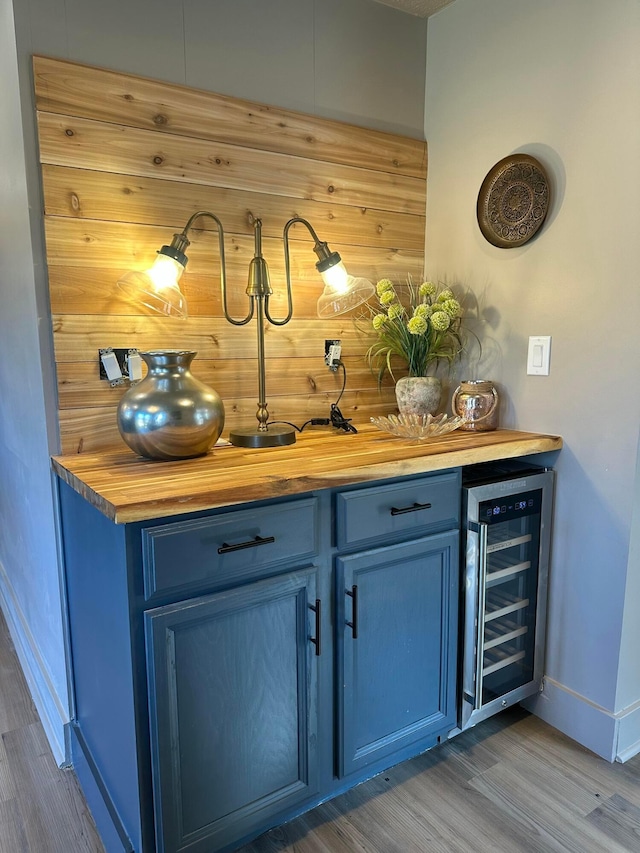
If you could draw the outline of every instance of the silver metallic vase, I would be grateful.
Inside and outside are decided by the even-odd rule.
[[[194,377],[189,370],[196,353],[192,351],[164,350],[139,353],[149,368],[145,378],[126,392],[121,399],[117,412],[117,424],[122,438],[133,451],[150,459],[173,460],[194,457],[205,454],[221,435],[225,419],[223,402],[217,392]]]

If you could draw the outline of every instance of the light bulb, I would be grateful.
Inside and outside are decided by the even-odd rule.
[[[346,292],[348,288],[348,283],[349,275],[344,265],[341,261],[331,266],[320,274],[326,286],[332,290],[335,294],[341,294]]]
[[[131,271],[119,278],[118,285],[134,301],[144,305],[159,313],[186,319],[188,315],[188,310],[186,300],[179,287],[179,281],[184,269],[183,264],[161,251],[157,256],[152,266],[147,271]]]
[[[176,288],[184,270],[184,266],[175,259],[163,254],[158,254],[152,266],[147,272],[155,291],[160,295],[165,288]]]

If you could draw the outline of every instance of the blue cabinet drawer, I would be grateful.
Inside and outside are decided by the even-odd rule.
[[[460,514],[460,474],[457,469],[446,473],[388,485],[341,492],[336,497],[337,545],[341,550],[364,542],[369,543],[409,535],[416,536],[458,527]]]
[[[145,600],[170,592],[192,592],[202,589],[214,590],[230,583],[238,583],[265,575],[281,564],[294,564],[298,566],[318,553],[318,510],[316,497],[276,505],[234,511],[210,517],[150,527],[142,529],[142,548]]]

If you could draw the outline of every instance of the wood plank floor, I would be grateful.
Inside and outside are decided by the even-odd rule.
[[[604,761],[520,708],[513,708],[485,722],[432,751],[400,765],[243,847],[240,853],[404,853],[640,853],[640,755],[623,765]]]
[[[0,615],[0,853],[103,853],[103,848],[73,771],[57,767],[32,701],[10,639],[4,618]]]
[[[400,765],[243,847],[240,853],[566,853],[640,853],[640,755],[623,765],[607,763],[521,709],[511,709],[424,755]],[[56,767],[28,691],[4,623],[0,614],[0,853],[104,853],[73,772]]]

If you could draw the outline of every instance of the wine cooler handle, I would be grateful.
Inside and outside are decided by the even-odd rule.
[[[354,640],[358,638],[358,586],[354,584],[350,590],[345,590],[346,595],[352,598],[352,621],[346,621],[346,625],[352,628],[352,636]]]
[[[478,597],[476,651],[475,708],[479,709],[482,705],[482,691],[484,656],[484,641],[486,594],[487,554],[488,524],[479,521],[478,544],[479,568],[478,591]]]

